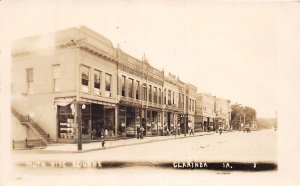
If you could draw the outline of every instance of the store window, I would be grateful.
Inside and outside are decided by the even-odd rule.
[[[121,84],[122,88],[121,96],[124,96],[125,97],[126,83],[125,84],[126,80],[126,76],[122,76],[122,80]]]
[[[75,124],[74,117],[72,113],[71,104],[68,105],[64,106],[58,106],[57,112],[58,120],[58,137],[61,138],[71,139],[75,137],[74,131],[75,133],[74,124]]]
[[[153,101],[156,105],[157,103],[157,87],[154,87],[154,96]]]
[[[143,83],[143,101],[147,101],[147,87],[146,83]]]
[[[152,102],[152,87],[153,86],[149,85],[149,102]]]
[[[94,94],[99,95],[101,95],[100,89],[101,85],[101,71],[95,70],[94,71]]]
[[[54,65],[52,66],[53,80],[53,90],[54,92],[58,92],[60,91],[61,83],[60,85],[61,76],[60,69],[60,65]]]
[[[107,97],[111,97],[111,79],[112,75],[106,73],[105,76],[105,90],[107,91],[106,94]]]
[[[28,68],[27,70],[26,68],[27,82],[27,92],[28,94],[32,94],[34,92],[33,87],[33,68]]]
[[[89,67],[83,66],[79,67],[81,68],[81,91],[87,93],[89,92],[89,69],[90,71]]]
[[[92,117],[91,119],[91,104],[85,104],[85,108],[83,109],[81,109],[82,115],[82,134],[85,135],[90,135],[92,130],[91,129],[92,124],[91,121]]]
[[[129,97],[132,98],[133,98],[133,79],[129,78],[129,91],[128,89],[129,93]]]
[[[136,98],[137,100],[140,99],[140,82],[138,81],[136,81]]]

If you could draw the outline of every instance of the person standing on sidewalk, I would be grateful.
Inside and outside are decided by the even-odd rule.
[[[107,129],[104,130],[103,128],[103,133],[102,144],[102,148],[105,148],[105,144],[106,132]]]
[[[140,131],[140,126],[137,126],[137,139],[141,138],[140,137],[141,129]]]
[[[190,129],[190,135],[193,134],[194,135],[193,129],[191,127]]]
[[[143,126],[141,126],[140,131],[140,139],[144,139],[143,138],[144,129]]]

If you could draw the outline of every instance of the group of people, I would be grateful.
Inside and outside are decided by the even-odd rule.
[[[95,129],[94,128],[91,132],[91,139],[97,139],[99,135],[100,138],[105,138],[103,137],[109,136],[109,131],[107,129],[103,129],[99,131],[98,131]]]

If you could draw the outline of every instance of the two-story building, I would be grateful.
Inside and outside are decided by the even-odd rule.
[[[55,141],[72,142],[76,140],[77,132],[76,117],[80,114],[82,122],[82,138],[91,139],[92,131],[97,131],[93,137],[101,137],[101,133],[105,128],[109,133],[106,135],[113,137],[117,135],[117,114],[116,106],[118,102],[117,97],[117,78],[117,62],[112,44],[109,40],[85,27],[79,28],[72,28],[42,36],[31,37],[16,41],[13,45],[12,54],[12,107],[18,113],[29,116],[36,123]],[[75,108],[80,104],[82,109]],[[81,109],[81,113],[77,112]]]
[[[193,85],[188,83],[186,86],[186,105],[187,115],[188,125],[188,129],[191,130],[195,131],[194,126],[195,128],[195,115],[196,103],[197,87]]]
[[[162,130],[162,93],[164,78],[164,72],[154,68],[148,62],[144,55],[141,61],[124,52],[119,48],[117,48],[118,64],[118,76],[119,84],[118,82],[119,108],[119,127],[118,125],[119,135],[128,136],[136,136],[137,132],[136,131],[138,126],[143,126],[145,135],[158,135],[160,130]]]
[[[231,114],[231,110],[230,101],[226,99],[220,98],[215,97],[215,108],[217,123],[216,127],[218,128],[221,127],[224,129],[229,129],[230,127]]]
[[[104,136],[108,139],[114,139],[137,136],[137,126],[143,126],[145,135],[164,135],[166,131],[173,133],[179,129],[183,132],[184,128],[194,129],[194,123],[197,87],[186,84],[171,74],[165,75],[164,70],[159,70],[151,66],[145,56],[140,60],[122,51],[118,45],[115,49],[109,39],[83,26],[78,28],[72,28],[45,35],[25,38],[14,42],[12,50],[12,90],[13,136],[14,140],[42,138],[46,142],[60,142],[71,143],[76,142],[79,136],[85,141],[98,140]]]
[[[205,131],[214,130],[215,128],[214,122],[216,117],[215,108],[215,99],[211,94],[203,93],[198,93],[196,97],[196,113],[195,130],[196,132]]]

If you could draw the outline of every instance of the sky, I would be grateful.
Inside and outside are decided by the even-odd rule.
[[[70,1],[55,1],[10,1],[10,3],[2,2],[2,15],[6,17],[1,19],[2,31],[7,35],[6,40],[11,41],[19,38],[47,33],[71,27],[77,27],[84,25],[111,40],[115,48],[119,44],[122,50],[139,59],[145,54],[150,64],[159,69],[177,75],[182,80],[198,87],[198,92],[210,93],[216,96],[231,100],[231,103],[237,103],[255,108],[259,117],[274,117],[278,106],[278,34],[283,12],[281,3],[258,2],[246,3],[225,1],[217,3],[194,1],[92,1],[87,2],[78,0]]]

